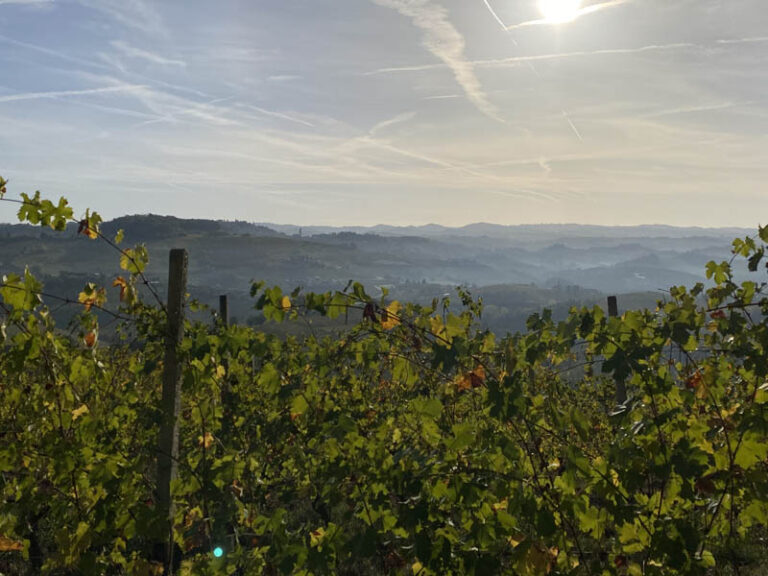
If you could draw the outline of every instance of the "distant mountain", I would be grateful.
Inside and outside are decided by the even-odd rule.
[[[457,228],[439,226],[305,227],[204,220],[188,220],[168,216],[140,215],[119,218],[103,224],[103,230],[108,236],[123,228],[126,245],[145,242],[151,257],[147,273],[162,291],[169,248],[184,247],[190,252],[189,291],[202,300],[215,303],[218,293],[230,293],[234,298],[231,307],[235,315],[249,317],[256,313],[247,294],[252,280],[257,279],[289,289],[299,286],[312,290],[341,289],[353,278],[375,291],[377,286],[388,286],[397,298],[427,301],[461,284],[488,296],[491,311],[485,320],[496,328],[521,326],[527,314],[546,306],[564,312],[571,304],[600,301],[603,294],[638,294],[631,302],[651,302],[671,286],[705,281],[704,268],[708,260],[729,259],[731,239],[754,232],[740,229],[677,228],[665,226],[609,227],[569,225],[507,226],[479,223]],[[95,276],[110,279],[120,273],[117,256],[109,247],[77,235],[76,224],[62,234],[38,227],[0,224],[0,274],[22,271],[27,264],[50,285],[74,297],[85,282]],[[744,267],[736,269],[740,278],[746,274]]]
[[[504,225],[485,223],[475,223],[460,227],[448,227],[436,224],[430,224],[419,226],[401,226],[379,225],[367,227],[355,226],[346,227],[285,225],[270,223],[260,223],[260,225],[289,235],[301,234],[305,236],[311,236],[347,232],[385,236],[456,237],[483,237],[521,241],[549,239],[555,241],[571,238],[606,238],[617,239],[646,238],[735,237],[753,233],[753,230],[738,228],[718,228],[676,227],[664,225],[620,226],[604,226],[569,224]]]

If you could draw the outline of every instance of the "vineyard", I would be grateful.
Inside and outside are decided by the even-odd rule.
[[[424,306],[371,297],[359,283],[331,293],[307,293],[253,284],[254,305],[269,321],[310,323],[313,317],[347,318],[346,328],[334,336],[278,337],[243,326],[187,319],[173,354],[181,369],[178,451],[163,452],[162,429],[168,418],[162,393],[167,376],[170,304],[143,275],[150,256],[141,244],[124,249],[122,235],[105,237],[96,212],[77,219],[65,199],[53,203],[37,194],[16,199],[19,221],[63,231],[74,222],[81,234],[114,249],[116,274],[108,285],[87,284],[79,295],[50,295],[31,273],[3,276],[0,293],[0,573],[7,575],[233,574],[360,575],[518,575],[767,574],[768,553],[768,291],[765,256],[768,228],[733,242],[733,261],[708,264],[709,286],[673,287],[657,308],[609,316],[599,307],[572,310],[566,321],[554,322],[547,312],[530,317],[526,333],[502,337],[476,327],[483,305],[464,289]],[[80,312],[70,326],[55,327],[50,310],[58,306],[77,306]],[[736,284],[731,272],[735,259],[745,259],[754,280]],[[163,460],[173,455],[169,503],[162,497]],[[99,340],[107,326],[120,335],[118,343]],[[185,310],[198,310],[201,305],[187,298]]]

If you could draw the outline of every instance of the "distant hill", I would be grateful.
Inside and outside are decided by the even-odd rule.
[[[200,219],[182,219],[171,216],[161,216],[149,214],[121,217],[105,223],[102,229],[108,234],[115,234],[117,230],[122,229],[127,236],[147,241],[162,238],[168,238],[188,236],[213,235],[281,236],[282,234],[268,227],[240,221],[216,221]]]
[[[676,227],[664,225],[622,226],[602,226],[571,224],[503,225],[484,223],[475,223],[460,227],[448,227],[436,224],[430,224],[419,226],[399,226],[379,225],[367,227],[357,227],[301,226],[269,223],[259,223],[263,226],[289,235],[300,234],[309,236],[348,232],[385,236],[458,237],[485,237],[520,241],[547,238],[553,239],[576,238],[678,238],[701,237],[735,237],[753,233],[753,230],[738,228],[718,228]]]
[[[190,293],[213,304],[220,293],[233,294],[233,314],[247,319],[255,314],[247,294],[252,280],[257,279],[289,289],[298,286],[313,290],[342,289],[350,279],[360,281],[376,292],[376,286],[390,286],[394,297],[426,301],[462,284],[488,297],[489,311],[487,322],[495,327],[520,328],[528,314],[547,306],[564,312],[570,304],[602,302],[605,294],[634,294],[632,302],[651,302],[672,285],[703,282],[706,261],[729,258],[732,238],[753,232],[739,229],[676,228],[665,226],[611,227],[566,225],[506,226],[479,223],[455,229],[436,225],[416,227],[385,226],[348,228],[286,226],[180,218],[152,215],[125,216],[103,224],[103,231],[110,235],[123,228],[126,245],[145,242],[152,258],[147,273],[161,290],[166,276],[167,251],[178,246],[190,251]],[[104,245],[76,235],[76,226],[61,234],[34,226],[0,224],[0,273],[21,272],[27,264],[48,283],[75,296],[86,280],[97,274],[108,280],[120,272],[114,252]]]

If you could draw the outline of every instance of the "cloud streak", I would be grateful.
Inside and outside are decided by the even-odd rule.
[[[81,66],[90,67],[100,69],[107,69],[107,66],[91,60],[71,56],[58,50],[55,50],[34,44],[17,40],[0,34],[0,42],[42,54],[46,56],[64,61]]]
[[[146,86],[138,85],[124,85],[120,86],[114,86],[90,89],[80,90],[40,92],[32,92],[0,96],[0,103],[4,103],[43,99],[55,99],[81,96],[96,95],[119,92],[136,92],[146,88]]]
[[[700,48],[699,45],[691,43],[673,43],[661,45],[649,45],[633,48],[602,49],[598,50],[555,53],[514,57],[498,59],[475,60],[470,62],[473,67],[494,68],[500,68],[522,64],[546,61],[606,55],[627,55],[648,52],[690,49]],[[423,65],[381,68],[364,74],[373,75],[406,72],[413,72],[433,70],[445,68],[446,64],[429,64]]]
[[[247,105],[244,107],[254,111],[264,116],[275,118],[302,125],[307,127],[314,128],[315,125],[305,120],[284,113],[266,109],[257,106]]]
[[[19,5],[31,5],[48,4],[52,4],[55,0],[0,0],[0,5],[12,5],[10,4]]]
[[[495,120],[503,122],[498,110],[488,99],[474,70],[472,63],[465,57],[465,39],[449,20],[446,9],[430,0],[372,0],[375,4],[396,10],[402,15],[411,19],[412,23],[423,32],[422,42],[424,47],[452,71],[455,79],[464,92],[468,100],[483,114]]]
[[[369,132],[370,136],[375,136],[382,131],[394,125],[410,121],[416,116],[416,112],[409,112],[407,113],[400,114],[394,117],[380,122],[373,126]]]
[[[488,11],[500,26],[506,31],[508,27],[501,19],[488,0],[482,0],[484,3]]]
[[[146,33],[158,35],[166,35],[167,31],[161,17],[154,7],[149,4],[144,0],[77,0],[81,5],[100,12],[106,16],[132,29]]]
[[[134,47],[122,41],[112,41],[112,46],[125,56],[131,58],[141,59],[151,63],[166,66],[170,66],[187,67],[187,62],[180,60],[167,58],[146,50]]]

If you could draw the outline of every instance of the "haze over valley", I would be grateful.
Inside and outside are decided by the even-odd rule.
[[[457,228],[439,226],[403,227],[387,226],[343,228],[309,227],[202,220],[190,220],[150,215],[122,217],[102,225],[107,236],[123,228],[128,242],[145,242],[150,252],[149,277],[162,289],[167,281],[167,250],[177,246],[190,250],[190,293],[203,302],[215,307],[219,294],[230,294],[232,315],[240,322],[261,322],[249,294],[251,282],[259,279],[288,291],[300,286],[309,291],[342,290],[351,279],[362,283],[375,295],[385,286],[393,299],[424,302],[454,292],[455,286],[469,287],[473,295],[482,297],[486,306],[485,324],[500,332],[522,330],[527,316],[548,306],[562,317],[571,305],[603,303],[607,294],[619,294],[622,307],[653,306],[671,285],[691,285],[705,281],[704,268],[709,260],[729,259],[732,238],[752,234],[746,229],[679,228],[664,226],[614,227],[566,225],[505,226],[477,224]],[[0,225],[0,266],[4,273],[22,271],[27,263],[51,292],[75,297],[86,282],[102,276],[108,281],[120,272],[112,251],[100,243],[89,242],[72,227],[63,235],[48,230],[20,225]]]

